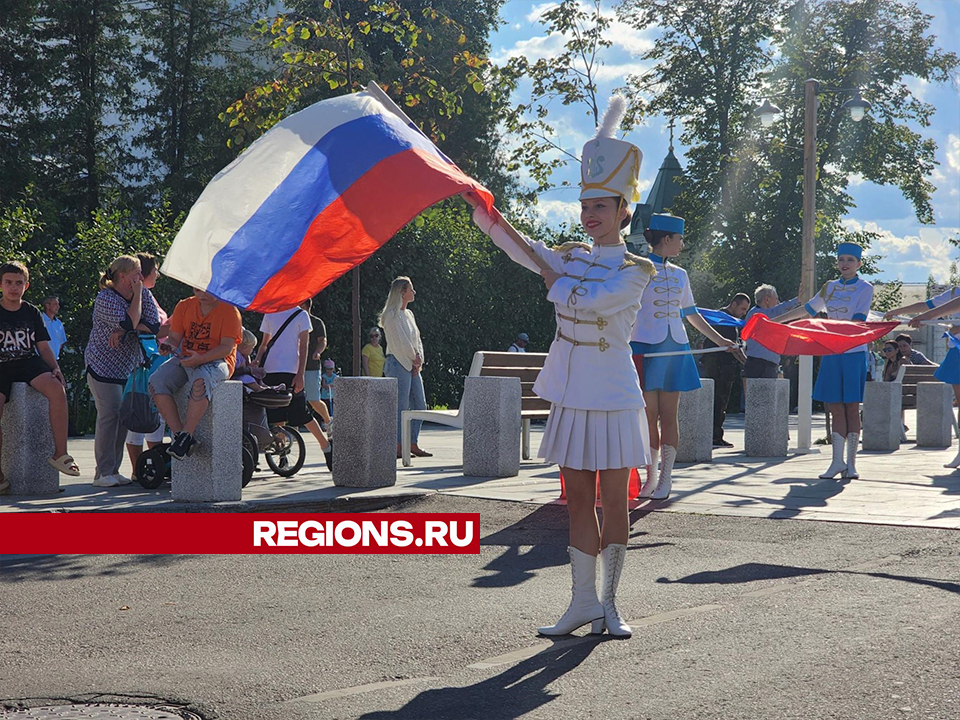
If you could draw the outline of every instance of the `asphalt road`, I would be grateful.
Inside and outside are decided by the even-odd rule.
[[[434,496],[399,509],[412,512],[480,512],[484,542],[480,556],[41,556],[0,558],[0,709],[88,699],[179,703],[207,719],[256,720],[346,719],[383,720],[467,720],[475,718],[825,719],[960,718],[960,583],[956,582],[960,533],[948,530],[657,513],[635,518],[618,605],[636,629],[631,641],[580,637],[553,642],[537,637],[533,628],[558,618],[569,597],[564,508]]]

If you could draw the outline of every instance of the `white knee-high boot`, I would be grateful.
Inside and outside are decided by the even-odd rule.
[[[827,470],[818,477],[821,479],[832,479],[837,475],[846,471],[847,467],[844,461],[844,453],[845,437],[838,433],[834,432],[831,434],[832,444],[832,460],[831,464]]]
[[[631,637],[632,629],[621,617],[616,607],[616,592],[625,560],[626,550],[626,545],[620,544],[612,544],[601,550],[601,601],[604,613],[604,624],[607,631],[611,636],[620,637]]]
[[[660,449],[650,449],[651,460],[651,464],[646,467],[646,479],[639,494],[639,498],[650,498],[656,490],[659,479],[659,472],[658,468]]]
[[[667,445],[661,445],[661,451],[662,455],[659,480],[655,490],[651,496],[652,499],[663,500],[669,497],[672,487],[672,472],[678,451],[675,447]]]
[[[858,479],[859,475],[856,469],[855,464],[858,449],[860,433],[848,433],[846,440],[846,470],[843,477],[850,479]]]
[[[537,628],[540,634],[553,636],[568,634],[588,623],[592,623],[591,632],[601,634],[604,620],[604,609],[598,598],[596,588],[596,556],[589,555],[571,546],[568,550],[570,556],[572,580],[572,598],[567,610],[555,625]]]

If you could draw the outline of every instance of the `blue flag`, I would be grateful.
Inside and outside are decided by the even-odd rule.
[[[745,322],[732,316],[725,312],[720,310],[714,310],[701,308],[697,308],[699,313],[710,326],[730,326],[740,328],[744,326]]]

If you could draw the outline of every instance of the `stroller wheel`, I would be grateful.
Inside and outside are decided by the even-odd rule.
[[[245,429],[242,436],[242,443],[244,450],[250,453],[253,459],[253,466],[254,472],[258,467],[258,459],[260,450],[257,438],[253,433]]]
[[[242,452],[243,461],[242,466],[243,470],[242,477],[242,487],[246,487],[252,478],[255,469],[256,463],[255,457],[246,446],[245,443]]]
[[[167,451],[171,443],[164,443],[155,447],[142,452],[138,458],[136,465],[135,472],[139,484],[146,489],[155,489],[159,487],[170,478],[171,472],[170,458]]]
[[[283,477],[290,477],[296,474],[302,467],[305,461],[305,445],[302,437],[294,428],[276,425],[271,427],[273,439],[269,446],[264,450],[264,456],[268,465],[272,471]]]

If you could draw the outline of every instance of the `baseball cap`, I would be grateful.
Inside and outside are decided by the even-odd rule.
[[[517,335],[517,339],[519,339],[525,341],[529,341],[529,337],[527,333],[522,332]]]

